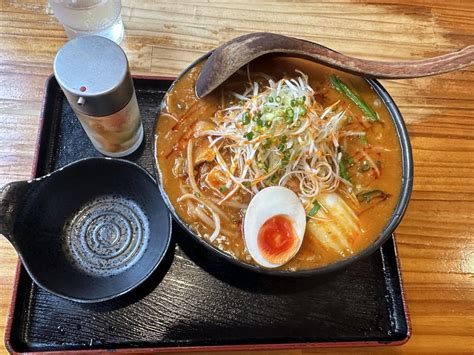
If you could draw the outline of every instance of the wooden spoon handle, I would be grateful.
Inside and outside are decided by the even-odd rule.
[[[350,73],[373,78],[398,79],[431,76],[457,70],[474,64],[474,45],[468,46],[458,51],[435,57],[421,60],[401,62],[387,62],[359,59],[342,54],[316,43],[271,33],[254,33],[238,37],[222,45],[215,50],[204,65],[196,84],[196,94],[200,97],[205,96],[221,84],[236,71],[252,60],[265,54],[276,53],[311,59],[322,64]]]

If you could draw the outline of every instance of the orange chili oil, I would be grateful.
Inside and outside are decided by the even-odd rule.
[[[258,246],[264,258],[269,262],[275,264],[281,264],[289,260],[293,255],[297,247],[298,241],[293,225],[288,216],[282,215],[277,215],[267,220],[260,229],[258,236]]]

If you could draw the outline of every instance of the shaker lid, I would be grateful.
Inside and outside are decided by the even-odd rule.
[[[57,80],[74,109],[92,116],[103,116],[112,114],[123,108],[130,100],[134,92],[133,85],[129,70],[127,57],[121,47],[111,40],[98,36],[81,36],[67,42],[58,52],[54,61],[54,73]]]

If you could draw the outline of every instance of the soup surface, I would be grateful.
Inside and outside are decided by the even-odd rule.
[[[250,201],[260,191],[271,186],[285,186],[297,195],[304,209],[307,224],[300,249],[281,265],[279,269],[296,270],[316,268],[348,257],[365,248],[376,239],[390,218],[398,199],[401,186],[401,157],[399,141],[390,115],[378,96],[362,78],[339,72],[303,59],[274,57],[256,60],[237,73],[218,89],[203,99],[197,98],[193,89],[202,65],[196,66],[184,74],[165,98],[156,131],[156,151],[163,187],[180,217],[203,238],[213,245],[236,258],[251,264],[258,264],[248,251],[243,226]],[[277,206],[267,199],[268,208],[275,209],[275,218],[279,215]],[[267,227],[276,220],[262,220],[261,225]]]

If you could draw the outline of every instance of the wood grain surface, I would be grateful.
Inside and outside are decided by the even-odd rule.
[[[403,346],[386,348],[257,352],[262,354],[341,353],[474,353],[474,343],[474,68],[430,78],[382,82],[397,102],[407,123],[413,146],[415,165],[414,194],[407,213],[398,230],[398,244],[409,309],[413,327],[411,340]],[[445,53],[474,43],[474,1],[378,0],[372,3],[345,0],[320,2],[298,1],[182,1],[123,0],[123,16],[127,34],[122,46],[128,55],[133,74],[175,75],[199,55],[236,36],[255,31],[270,31],[311,40],[353,56],[382,60],[407,60]],[[66,39],[63,29],[52,15],[45,1],[25,0],[0,0],[0,184],[30,177],[45,78],[52,72],[52,61],[56,52]],[[0,334],[4,332],[11,296],[16,260],[15,251],[2,239],[0,245]]]

